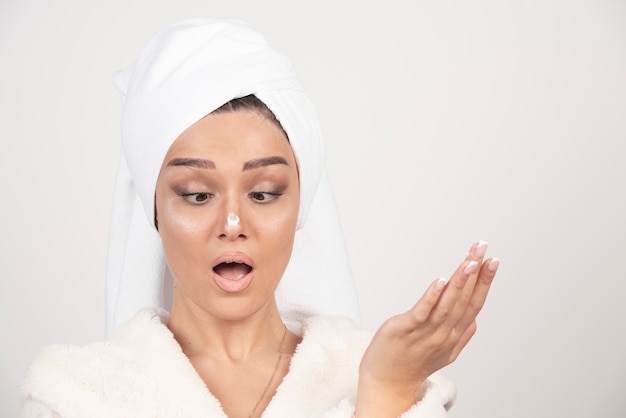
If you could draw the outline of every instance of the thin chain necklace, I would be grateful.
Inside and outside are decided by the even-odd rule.
[[[274,378],[277,372],[283,356],[283,350],[287,332],[287,329],[284,325],[284,332],[281,341],[279,349],[279,356],[274,369],[260,397],[253,408],[248,417],[249,418],[253,418],[257,409],[265,397]]]

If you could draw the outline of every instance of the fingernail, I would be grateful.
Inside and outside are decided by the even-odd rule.
[[[496,257],[495,257],[493,258],[492,258],[487,267],[488,271],[492,273],[494,273],[496,272],[498,268],[500,263],[500,259]]]
[[[480,241],[478,242],[474,252],[474,255],[479,258],[483,258],[485,256],[488,245],[489,244],[485,241]]]
[[[434,288],[437,293],[440,293],[445,287],[448,281],[447,280],[443,278],[439,278],[435,284],[435,286]]]
[[[478,262],[474,260],[467,265],[463,272],[465,275],[469,275],[475,272],[477,268],[478,264]]]

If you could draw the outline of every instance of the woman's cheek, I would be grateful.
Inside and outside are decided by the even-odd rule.
[[[162,239],[185,239],[190,238],[202,232],[202,225],[207,223],[201,219],[202,211],[185,203],[178,202],[170,200],[166,202],[158,213],[159,217],[159,229],[161,233]]]
[[[279,234],[282,236],[286,236],[286,234],[294,234],[299,211],[298,203],[293,201],[288,202],[288,208],[283,207],[276,210],[275,212],[266,222],[268,232]]]

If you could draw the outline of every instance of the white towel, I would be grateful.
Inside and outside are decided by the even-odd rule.
[[[131,318],[140,308],[166,306],[171,278],[166,265],[159,236],[153,224],[155,187],[161,164],[171,144],[186,128],[233,98],[254,94],[271,109],[287,133],[298,163],[300,179],[300,210],[292,257],[275,295],[283,321],[293,331],[299,333],[302,318],[314,315],[343,315],[359,321],[359,309],[337,212],[324,166],[322,137],[317,116],[287,58],[269,47],[263,36],[243,22],[194,19],[169,26],[151,40],[132,66],[116,75],[114,81],[123,98],[122,127],[122,153],[114,198],[106,282],[107,331]]]

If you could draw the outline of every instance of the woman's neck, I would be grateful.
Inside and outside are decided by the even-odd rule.
[[[282,321],[275,303],[273,299],[264,307],[251,315],[235,319],[227,319],[221,318],[204,310],[195,304],[182,300],[174,295],[173,303],[168,327],[172,332],[186,355],[190,358],[196,356],[209,356],[217,359],[221,358],[229,361],[244,361],[248,356],[266,351],[274,352],[278,350],[285,331],[285,326]]]
[[[220,402],[227,416],[235,418],[259,417],[266,408],[284,377],[288,372],[292,356],[301,339],[287,330],[280,317],[274,300],[256,312],[237,319],[220,317],[205,310],[183,298],[176,299],[176,292],[168,326],[198,374],[209,390]]]

